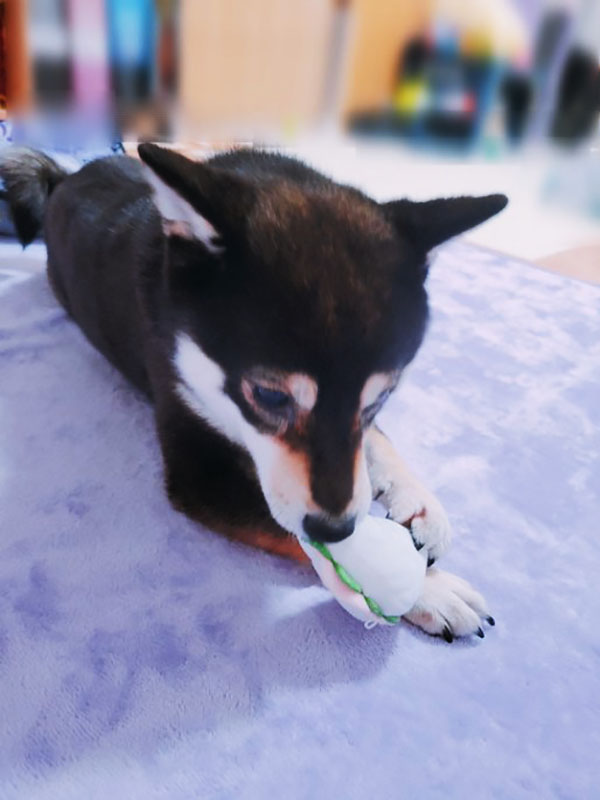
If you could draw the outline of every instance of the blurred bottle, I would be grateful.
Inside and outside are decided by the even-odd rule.
[[[504,106],[504,130],[510,144],[515,145],[522,141],[526,134],[533,102],[533,87],[531,77],[526,72],[513,70],[509,72],[503,81],[501,93]]]
[[[574,144],[587,138],[596,131],[600,109],[600,5],[594,0],[588,0],[583,3],[575,22],[571,47],[567,53],[559,83],[556,98],[556,107],[551,126],[551,135],[562,142]]]
[[[427,71],[427,65],[430,57],[428,40],[423,36],[419,36],[409,41],[400,59],[397,74],[397,82],[393,97],[392,106],[397,113],[408,119],[415,119],[425,111],[430,101]]]
[[[151,99],[154,77],[154,55],[156,47],[156,9],[152,0],[107,0],[110,69],[113,94],[118,108],[123,109],[133,109],[146,103]]]
[[[67,0],[68,22],[69,27],[68,34],[71,52],[72,88],[72,104],[83,113],[98,118],[104,117],[108,112],[110,101],[110,86],[108,64],[108,51],[106,17],[104,0]]]
[[[547,137],[555,107],[557,87],[561,69],[572,37],[573,17],[571,12],[566,6],[558,6],[547,11],[542,18],[533,56],[532,75],[534,94],[534,102],[530,127],[531,134],[540,137]]]
[[[70,102],[72,90],[72,79],[70,59],[70,45],[68,31],[68,10],[65,0],[29,0],[29,42],[35,102],[38,107],[53,108],[65,108]]]

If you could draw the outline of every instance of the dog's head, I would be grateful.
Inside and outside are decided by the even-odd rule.
[[[463,198],[417,203],[404,200],[379,204],[354,189],[336,184],[292,159],[244,150],[200,164],[153,145],[141,145],[140,152],[167,237],[166,276],[169,316],[174,332],[173,355],[179,398],[213,427],[242,446],[252,458],[265,498],[275,519],[290,532],[332,542],[351,534],[356,521],[366,514],[372,498],[363,445],[365,433],[422,342],[427,320],[426,277],[428,252],[443,241],[487,219],[506,205],[505,197]]]

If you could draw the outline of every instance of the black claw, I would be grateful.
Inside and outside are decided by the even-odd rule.
[[[379,490],[372,500],[376,501],[379,500],[380,497],[384,494],[384,490],[382,489],[383,490]]]
[[[418,543],[413,540],[415,548],[418,551],[422,550],[424,546],[424,543]]]
[[[428,557],[427,566],[428,568],[435,564],[436,559],[434,557],[430,556]]]
[[[496,623],[494,618],[492,616],[488,616],[486,619],[489,625],[491,626],[495,626]]]
[[[448,626],[445,626],[442,632],[442,635],[446,642],[451,643],[453,642],[454,638],[453,634]]]
[[[477,629],[476,635],[482,639],[486,637],[485,636],[484,631],[480,628]]]

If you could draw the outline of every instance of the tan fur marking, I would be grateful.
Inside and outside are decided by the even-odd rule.
[[[301,547],[298,541],[293,535],[281,536],[258,529],[242,528],[236,528],[225,532],[229,539],[241,542],[246,545],[263,550],[267,552],[303,563],[309,563],[309,559]]]
[[[360,410],[364,409],[376,401],[380,394],[392,384],[393,380],[393,375],[388,373],[376,373],[369,378],[365,384],[361,393],[360,404]]]
[[[311,411],[316,403],[318,390],[317,384],[313,379],[306,375],[298,373],[290,375],[285,382],[291,394],[301,409],[305,411]]]

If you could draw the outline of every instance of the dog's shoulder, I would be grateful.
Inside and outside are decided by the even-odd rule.
[[[83,166],[79,171],[68,176],[58,188],[51,198],[51,217],[66,215],[77,220],[87,228],[107,231],[114,231],[134,223],[136,228],[152,220],[158,226],[158,216],[152,201],[150,187],[145,179],[142,166],[136,159],[125,156],[110,156],[91,161]]]
[[[71,192],[80,188],[88,190],[105,192],[110,191],[150,195],[150,189],[144,175],[142,166],[138,160],[127,156],[117,155],[93,160],[84,165],[79,171],[70,175],[65,183]]]

